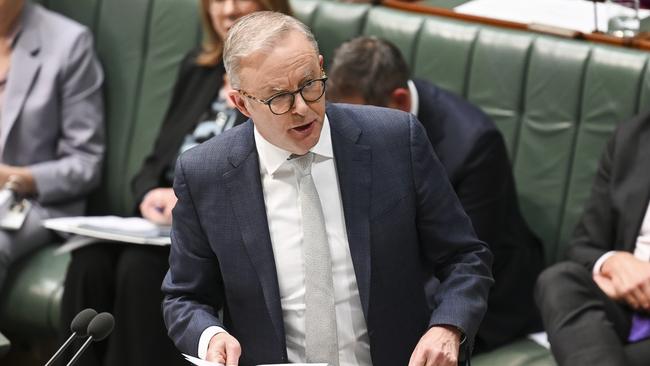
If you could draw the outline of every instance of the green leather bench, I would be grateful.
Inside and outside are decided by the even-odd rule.
[[[152,147],[168,103],[179,63],[188,50],[199,43],[201,35],[197,0],[42,0],[36,1],[84,24],[94,32],[96,48],[105,72],[105,88],[107,139],[108,143],[103,185],[91,198],[89,204],[89,214],[102,214],[132,215],[135,208],[130,191],[130,180],[140,167],[141,163]],[[60,302],[63,289],[62,285],[70,255],[54,256],[56,246],[52,245],[36,252],[13,266],[0,296],[0,330],[9,337],[36,338],[54,335],[59,326]]]
[[[387,38],[397,44],[412,67],[414,76],[428,79],[467,98],[490,115],[505,136],[518,186],[521,208],[530,225],[543,241],[548,264],[561,260],[588,193],[601,151],[615,125],[650,106],[650,77],[646,52],[492,27],[437,17],[397,11],[386,7],[312,0],[292,0],[295,15],[313,29],[328,64],[337,45],[357,35],[368,34]],[[195,0],[43,0],[45,5],[87,24],[95,34],[98,52],[105,68],[109,148],[103,186],[91,201],[91,213],[131,214],[133,206],[128,183],[151,146],[169,98],[177,65],[185,51],[197,44],[201,36]],[[27,337],[50,334],[56,329],[64,274],[69,256],[52,256],[53,246],[39,251],[16,265],[0,297],[0,331]],[[550,352],[529,340],[523,339],[493,352],[475,357],[473,365],[554,365]]]

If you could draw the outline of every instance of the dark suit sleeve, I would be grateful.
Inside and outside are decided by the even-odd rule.
[[[467,337],[473,338],[486,310],[489,288],[492,284],[491,270],[492,256],[487,246],[476,237],[469,220],[448,181],[443,167],[435,155],[424,130],[420,123],[410,117],[411,162],[417,203],[417,223],[421,249],[425,264],[441,282],[436,291],[428,294],[430,303],[436,304],[430,318],[430,326],[441,324],[453,325],[462,330]]]
[[[171,126],[178,122],[171,118],[175,111],[179,108],[178,104],[181,99],[182,94],[187,92],[187,84],[188,75],[196,57],[196,51],[192,51],[186,55],[181,64],[176,81],[174,86],[170,103],[161,127],[159,131],[152,151],[146,158],[140,170],[131,183],[132,192],[134,196],[136,205],[140,203],[146,193],[150,190],[161,186],[161,174],[163,170],[170,162],[170,156],[176,156],[176,151],[171,151],[176,144],[171,142],[179,138],[170,131],[175,131]]]
[[[472,222],[474,229],[479,237],[489,245],[496,242],[505,225],[507,225],[508,205],[509,200],[508,189],[514,189],[511,183],[511,175],[509,159],[502,137],[496,130],[492,130],[482,136],[477,142],[468,158],[464,163],[463,175],[459,180],[456,186],[456,192],[462,205]]]
[[[186,178],[181,159],[179,159],[176,166],[174,188],[178,201],[173,211],[173,224],[171,234],[170,268],[163,282],[162,289],[165,296],[163,302],[163,315],[170,337],[181,352],[196,356],[201,333],[208,327],[214,325],[225,328],[215,312],[223,307],[224,289],[218,261],[211,249],[200,222]]]
[[[568,257],[591,270],[598,258],[608,251],[614,250],[615,231],[616,219],[611,199],[610,183],[612,167],[612,162],[616,148],[616,141],[617,133],[610,140],[601,158],[591,191],[591,196],[587,202],[582,216],[575,230],[573,238],[568,250]]]

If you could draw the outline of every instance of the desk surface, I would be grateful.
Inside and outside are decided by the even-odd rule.
[[[445,17],[453,19],[478,23],[504,28],[514,29],[549,34],[565,38],[571,38],[606,44],[614,46],[635,48],[650,51],[650,22],[647,27],[649,31],[645,32],[638,37],[628,38],[622,38],[600,33],[584,33],[570,29],[551,27],[541,27],[535,24],[527,24],[519,22],[505,20],[454,12],[453,8],[461,4],[468,2],[470,0],[380,0],[382,5],[396,9],[418,13]]]
[[[435,7],[450,9],[452,9],[457,6],[461,5],[471,0],[423,0],[416,3],[420,4]]]

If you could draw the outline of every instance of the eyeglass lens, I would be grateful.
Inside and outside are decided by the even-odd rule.
[[[325,80],[312,80],[304,85],[299,91],[303,99],[307,102],[314,102],[321,98],[325,90]],[[269,107],[274,114],[283,114],[289,111],[293,106],[295,102],[295,94],[289,93],[284,93],[275,96],[269,100]]]

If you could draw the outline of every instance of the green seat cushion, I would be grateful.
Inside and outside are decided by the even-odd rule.
[[[493,351],[473,357],[471,362],[473,366],[557,366],[551,354],[547,349],[528,339],[521,339]]]
[[[324,58],[324,63],[326,67],[330,65],[333,57],[334,51],[340,44],[357,36],[361,33],[364,25],[366,16],[370,7],[368,4],[347,4],[336,2],[322,2],[319,8],[317,15],[313,20],[311,28],[319,44],[320,51]]]
[[[562,39],[547,37],[538,37],[532,46],[524,90],[522,123],[515,148],[514,173],[519,193],[521,210],[528,223],[543,242],[546,252],[546,258],[554,258],[556,240],[560,222],[575,136],[580,116],[580,104],[582,100],[582,87],[586,62],[590,54],[590,46],[584,42],[568,42]]]
[[[315,0],[291,0],[290,3],[293,14],[296,18],[308,26],[312,26],[312,21],[315,15],[316,15],[316,11],[321,1]]]
[[[465,95],[470,66],[472,62],[472,55],[477,34],[479,30],[479,25],[469,25],[465,23],[435,17],[425,20],[416,45],[415,62],[413,72],[416,77],[430,80],[440,87],[460,95]]]
[[[516,160],[516,145],[520,130],[524,105],[522,103],[526,84],[529,58],[531,47],[536,38],[534,34],[487,27],[480,29],[475,42],[471,66],[468,70],[468,79],[466,97],[469,101],[481,107],[486,114],[491,118],[502,133],[512,161]]]
[[[53,244],[40,249],[12,265],[0,296],[0,322],[3,331],[29,336],[54,334],[59,327],[61,297],[63,292],[63,282],[70,258],[69,254],[56,255],[54,252],[57,246]]]
[[[413,68],[414,62],[415,50],[417,38],[424,19],[421,15],[379,7],[373,7],[370,11],[368,15],[363,33],[366,35],[371,35],[386,39],[395,44],[400,50],[407,63]]]

